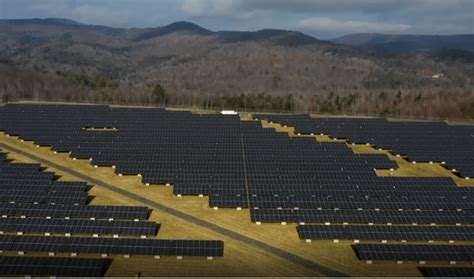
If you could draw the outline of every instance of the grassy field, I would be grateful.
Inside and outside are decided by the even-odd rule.
[[[348,241],[341,241],[337,244],[330,241],[315,241],[307,243],[299,239],[294,224],[283,225],[277,224],[267,224],[257,225],[251,222],[249,210],[222,209],[214,210],[208,206],[208,199],[204,197],[187,196],[177,197],[172,192],[172,188],[161,185],[144,186],[138,176],[117,176],[112,168],[93,168],[88,160],[72,160],[68,154],[54,154],[49,148],[43,147],[38,148],[30,142],[22,142],[15,138],[0,134],[1,142],[113,185],[202,219],[285,250],[322,265],[327,266],[353,276],[420,276],[415,263],[407,263],[400,265],[393,263],[376,263],[368,265],[358,260]],[[255,247],[227,237],[176,217],[160,210],[154,209],[150,219],[162,223],[158,238],[185,239],[219,239],[225,241],[225,254],[223,258],[216,258],[210,261],[202,258],[185,258],[181,260],[169,257],[156,260],[150,257],[132,257],[128,259],[117,257],[106,275],[113,276],[119,275],[128,276],[140,275],[185,276],[197,275],[208,276],[316,276],[320,274]],[[454,176],[450,172],[436,164],[411,164],[402,158],[387,154],[399,164],[400,168],[392,172],[376,171],[380,175],[421,176]],[[99,186],[94,186],[89,192],[94,198],[90,204],[113,205],[141,205],[140,203]],[[291,136],[297,136],[292,127],[283,127],[274,123],[262,122],[264,128],[272,128],[279,132],[287,133]],[[373,149],[371,146],[347,145],[357,153],[388,153]],[[11,152],[8,156],[19,162],[33,162],[28,158]],[[62,175],[61,180],[79,180],[54,168],[47,169]],[[312,136],[319,141],[335,141],[326,136]],[[467,185],[473,181],[457,179],[458,185]],[[436,266],[449,265],[445,263]]]

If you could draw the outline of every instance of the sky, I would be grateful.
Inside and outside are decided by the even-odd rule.
[[[250,31],[271,28],[301,31],[321,39],[327,39],[353,33],[425,34],[474,34],[474,0],[302,0],[0,0],[0,18],[5,19],[57,17],[70,19],[89,24],[105,25],[115,27],[153,27],[162,26],[177,21],[190,21],[213,31],[229,30]]]

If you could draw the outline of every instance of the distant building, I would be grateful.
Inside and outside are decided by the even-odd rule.
[[[238,113],[236,111],[232,110],[222,110],[221,113],[223,115],[237,115]]]

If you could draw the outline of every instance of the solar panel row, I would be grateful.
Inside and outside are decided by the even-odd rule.
[[[87,192],[79,191],[48,191],[38,190],[18,189],[18,186],[17,188],[12,190],[10,189],[0,189],[0,196],[5,198],[11,196],[29,196],[27,195],[35,196],[39,196],[60,197],[66,197],[75,198],[73,197],[81,198],[88,197],[88,193]],[[15,184],[10,184],[10,188],[11,187],[15,186]]]
[[[0,235],[0,251],[46,252],[51,253],[75,253],[125,255],[149,255],[172,256],[201,256],[206,257],[223,256],[224,245],[222,241],[210,240],[174,240],[148,239],[104,238],[80,237],[31,236],[12,236]]]
[[[15,180],[0,180],[0,188],[2,191],[9,190],[7,191],[20,189],[22,190],[33,191],[56,192],[84,192],[88,190],[89,186],[85,183],[62,182],[58,181],[30,181],[22,179]]]
[[[266,222],[273,223],[277,222],[312,223],[337,223],[341,224],[345,223],[352,224],[411,224],[447,224],[451,225],[460,224],[465,224],[470,225],[474,223],[474,217],[470,211],[410,211],[406,210],[400,211],[382,210],[378,211],[372,210],[305,210],[251,209],[252,213],[252,222]]]
[[[399,241],[404,240],[412,241],[433,240],[470,241],[474,240],[474,235],[471,227],[444,226],[385,226],[339,225],[299,225],[297,229],[300,239],[327,240],[339,239],[362,240],[395,240]]]
[[[64,185],[57,185],[51,186],[39,187],[36,185],[21,185],[22,191],[30,191],[34,192],[38,190],[39,188],[42,192],[47,193],[52,193],[54,194],[64,192],[71,192],[74,194],[80,195],[87,189],[80,189],[78,186],[76,189],[72,187],[71,188],[63,186]],[[2,193],[13,191],[15,191],[19,188],[17,184],[15,183],[9,183],[8,185],[4,185],[0,186],[1,188]]]
[[[286,183],[282,177],[282,183],[285,183],[285,187],[278,188],[275,186],[271,186],[278,183],[278,181],[254,191],[253,196],[265,195],[265,192],[271,190],[274,194],[274,196],[287,196],[291,197],[298,196],[321,197],[328,197],[326,198],[341,196],[349,198],[354,197],[364,197],[368,198],[377,197],[384,197],[388,198],[392,197],[399,198],[403,197],[407,199],[410,198],[424,197],[439,198],[465,199],[466,198],[470,199],[474,197],[474,192],[468,188],[454,188],[451,186],[442,187],[436,186],[433,181],[433,187],[427,186],[388,187],[382,185],[378,187],[363,188],[361,187],[348,187],[344,185],[340,185],[332,188],[323,188],[315,186],[313,189],[302,189],[298,186],[297,181]],[[220,195],[220,193],[214,193],[215,196]],[[225,195],[231,196],[230,193]]]
[[[83,205],[74,205],[58,204],[54,205],[46,204],[20,204],[0,203],[0,214],[5,217],[9,216],[16,217],[28,217],[61,218],[84,218],[91,219],[89,218],[99,219],[144,220],[148,219],[149,212],[148,208],[144,207],[120,206]]]
[[[53,193],[41,193],[35,196],[27,193],[14,195],[15,194],[11,193],[0,195],[0,202],[5,203],[22,203],[45,204],[68,204],[83,205],[87,203],[89,199],[89,196],[82,196],[69,195],[65,196],[57,195]]]
[[[160,226],[154,222],[138,221],[140,222],[128,221],[117,221],[95,220],[78,220],[56,219],[43,219],[21,218],[0,218],[0,232],[4,233],[6,232],[41,233],[53,233],[88,234],[122,235],[156,235]]]
[[[353,246],[360,260],[381,261],[462,261],[474,261],[474,246],[470,245],[435,245],[431,244],[421,245],[378,244],[377,244],[355,244]]]
[[[474,277],[474,268],[470,268],[466,267],[465,268],[459,267],[454,268],[452,267],[420,267],[418,268],[423,275],[427,277],[463,277],[470,278]]]
[[[100,277],[104,275],[112,261],[113,260],[108,259],[72,258],[62,258],[56,257],[52,258],[19,256],[0,256],[0,275],[5,276],[44,276],[67,277]]]
[[[438,210],[440,209],[451,210],[462,209],[467,210],[474,209],[474,203],[469,199],[457,199],[449,197],[441,198],[427,196],[411,197],[412,198],[404,197],[343,197],[339,196],[333,197],[315,197],[295,196],[291,197],[271,196],[255,196],[249,198],[250,208],[278,208],[321,209],[379,209],[395,210],[402,209]],[[210,196],[210,202],[211,206],[218,206],[234,201],[239,201],[247,197],[239,196]]]

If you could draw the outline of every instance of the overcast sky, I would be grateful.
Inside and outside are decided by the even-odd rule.
[[[347,34],[365,32],[415,34],[474,34],[474,0],[309,0],[128,0],[0,0],[0,18],[34,18],[57,17],[72,19],[84,23],[105,25],[117,27],[152,27],[165,25],[175,21],[187,20],[214,31],[223,30],[257,30],[265,28],[273,28],[299,30],[319,38],[325,39]]]

